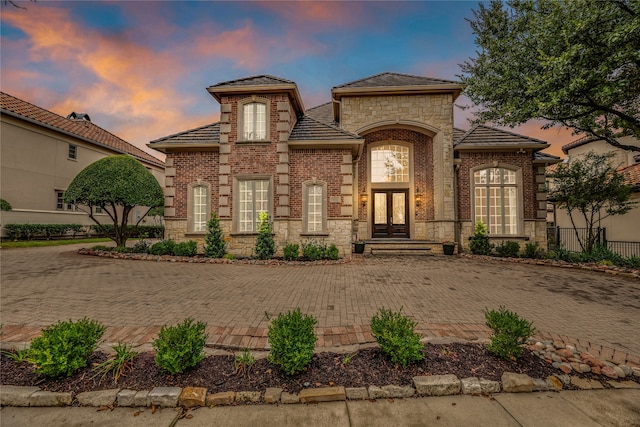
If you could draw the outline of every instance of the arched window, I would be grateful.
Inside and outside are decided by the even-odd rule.
[[[388,183],[409,182],[409,147],[395,144],[387,144],[374,147],[371,150],[371,182],[376,183]]]
[[[243,106],[243,140],[248,141],[261,141],[266,140],[266,105],[262,103],[252,102]]]
[[[518,180],[516,171],[498,167],[476,170],[473,175],[475,218],[475,222],[482,221],[487,225],[489,233],[493,235],[513,235],[518,233]]]

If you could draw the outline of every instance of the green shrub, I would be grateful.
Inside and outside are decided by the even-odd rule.
[[[275,253],[275,244],[272,233],[271,225],[269,221],[269,215],[265,212],[260,212],[259,217],[259,224],[258,235],[256,238],[255,250],[256,256],[260,259],[271,259]]]
[[[297,260],[299,256],[299,244],[290,243],[286,245],[285,246],[283,250],[284,256],[284,260],[290,261],[293,260]]]
[[[314,354],[316,339],[314,332],[314,325],[318,322],[312,315],[302,315],[299,308],[294,311],[290,311],[286,314],[279,314],[277,318],[273,319],[269,325],[268,336],[271,347],[268,357],[269,361],[277,365],[288,375],[292,375],[303,370],[310,362]]]
[[[36,374],[50,377],[69,376],[87,365],[88,359],[96,348],[98,343],[105,331],[105,326],[94,320],[84,318],[76,322],[70,321],[61,321],[42,330],[41,335],[31,341],[29,353],[29,362],[33,364]]]
[[[520,250],[520,246],[519,246],[518,242],[512,241],[502,241],[495,249],[497,256],[502,257],[517,258]]]
[[[20,350],[16,349],[11,351],[3,351],[2,354],[17,363],[21,363],[25,362],[29,360],[29,348],[25,348]]]
[[[234,365],[234,369],[236,374],[242,376],[248,375],[255,363],[255,359],[248,349],[244,349],[241,353],[235,356]]]
[[[179,256],[192,257],[197,255],[197,242],[190,240],[185,242],[181,242],[174,245],[173,252],[175,256]]]
[[[226,253],[226,243],[224,239],[218,216],[214,213],[212,213],[211,217],[207,224],[208,229],[208,233],[205,238],[204,253],[208,258],[222,258]]]
[[[485,309],[485,313],[486,325],[493,331],[487,349],[498,357],[514,360],[521,357],[523,349],[522,347],[535,332],[535,328],[532,327],[532,323],[521,318],[514,312],[509,311],[505,307],[501,306],[498,311]]]
[[[164,226],[158,225],[127,225],[128,236],[133,238],[137,237],[146,236],[153,238],[162,239],[164,235]],[[114,228],[113,224],[103,224],[100,226],[94,224],[89,227],[98,235],[114,235]]]
[[[475,231],[473,235],[470,239],[469,245],[470,249],[473,254],[482,255],[491,255],[494,245],[490,243],[490,241],[486,225],[482,221],[478,221],[475,227]]]
[[[78,233],[84,230],[83,226],[76,224],[6,224],[5,227],[8,239],[13,240],[31,240],[35,238],[45,239],[49,240],[53,237],[62,237],[69,234],[74,236]]]
[[[161,329],[156,340],[152,344],[156,352],[155,359],[156,365],[165,370],[172,375],[181,373],[188,369],[196,366],[205,356],[203,350],[206,343],[207,336],[205,333],[206,324],[202,322],[196,322],[191,318],[187,318],[180,324],[169,327],[165,325]]]
[[[122,253],[129,253],[134,252],[132,248],[130,248],[122,246],[117,246],[112,249],[113,252]]]
[[[149,252],[152,255],[173,255],[173,251],[176,244],[173,240],[169,239],[167,240],[163,240],[154,244],[150,247]]]
[[[91,249],[97,251],[110,251],[114,248],[111,247],[108,247],[104,245],[96,245],[91,248]]]
[[[132,249],[132,252],[137,253],[149,253],[150,247],[150,242],[146,239],[147,235],[144,235],[135,243]]]
[[[0,211],[11,211],[12,209],[12,207],[10,203],[4,199],[0,199]]]
[[[539,244],[540,243],[537,242],[533,243],[527,243],[524,250],[522,254],[522,258],[537,259],[543,258],[544,256],[544,252],[542,248],[540,248]]]
[[[101,379],[110,374],[111,374],[115,385],[117,383],[120,377],[124,375],[126,371],[132,369],[134,359],[139,353],[135,351],[127,344],[119,343],[112,347],[115,353],[115,354],[108,357],[106,361],[94,367],[95,377],[101,374]]]
[[[640,257],[636,256],[632,256],[628,258],[625,258],[622,262],[622,266],[632,268],[640,268]]]
[[[325,255],[325,247],[319,244],[314,241],[309,241],[302,243],[302,257],[307,260],[314,261],[323,259]]]
[[[230,253],[227,253],[221,258],[225,259],[232,260],[236,259],[235,255],[234,255]]]
[[[424,346],[420,341],[420,335],[415,332],[416,323],[405,316],[401,315],[401,311],[395,312],[382,308],[371,318],[371,330],[374,337],[384,353],[389,357],[394,364],[405,367],[413,362],[422,360],[424,356],[422,350]]]
[[[332,244],[326,249],[325,254],[325,258],[331,260],[337,260],[339,257],[339,251],[335,244]]]

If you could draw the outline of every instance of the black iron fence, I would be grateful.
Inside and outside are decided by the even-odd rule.
[[[578,228],[574,230],[574,228],[550,227],[547,230],[548,249],[552,249],[557,245],[571,252],[581,252],[582,250],[578,236],[583,243],[587,240],[588,232],[588,228]],[[640,256],[640,242],[617,241],[607,240],[606,228],[600,228],[594,231],[597,233],[596,240],[597,244],[607,246],[611,251],[615,252],[621,256],[628,258],[634,256]]]

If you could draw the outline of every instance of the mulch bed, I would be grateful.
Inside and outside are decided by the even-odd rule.
[[[224,391],[262,391],[269,387],[279,387],[288,392],[295,393],[306,387],[319,387],[337,385],[348,387],[360,387],[411,384],[413,376],[428,375],[455,374],[458,378],[476,377],[499,381],[504,371],[526,374],[534,378],[543,378],[560,372],[527,350],[518,362],[502,360],[489,353],[483,345],[471,343],[454,343],[442,345],[427,344],[424,350],[425,359],[406,368],[397,367],[388,360],[378,347],[358,350],[347,363],[343,363],[346,355],[333,353],[318,353],[304,372],[290,377],[283,374],[278,367],[263,359],[258,359],[248,375],[236,375],[234,371],[234,355],[207,356],[196,368],[175,376],[168,375],[155,365],[153,352],[142,353],[134,360],[133,367],[115,385],[111,377],[94,376],[91,366],[106,360],[106,354],[97,351],[91,356],[90,365],[68,378],[49,379],[37,376],[28,362],[17,363],[3,354],[0,361],[0,385],[38,386],[47,391],[76,393],[113,388],[147,390],[160,386],[195,387],[205,387],[212,393]],[[589,374],[579,374],[583,377],[592,378]]]

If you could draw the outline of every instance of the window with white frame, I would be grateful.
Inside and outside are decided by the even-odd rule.
[[[518,184],[516,171],[504,168],[487,168],[475,171],[473,175],[474,193],[475,222],[481,221],[485,223],[491,235],[513,235],[518,233]]]
[[[374,147],[371,150],[370,158],[371,162],[371,181],[375,183],[404,182],[409,182],[409,147],[395,144],[387,144]]]
[[[63,210],[64,208],[64,201],[63,199],[64,195],[64,191],[56,191],[56,209],[59,210]]]
[[[246,141],[261,141],[266,140],[266,105],[263,103],[252,102],[254,103],[245,104],[243,108],[243,127],[244,131],[243,138]]]
[[[77,146],[73,144],[68,144],[68,158],[73,160],[77,159]]]
[[[262,212],[269,212],[269,180],[265,179],[246,179],[242,180],[238,180],[238,202],[237,231],[246,233],[257,232],[259,223],[259,214]]]
[[[325,233],[326,213],[326,183],[314,180],[303,185],[303,217],[304,231],[307,233]]]
[[[208,211],[208,188],[204,186],[195,186],[193,189],[193,227],[192,231],[197,232],[207,231]]]

